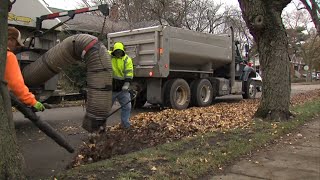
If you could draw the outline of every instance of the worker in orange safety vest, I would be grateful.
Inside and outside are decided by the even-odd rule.
[[[36,100],[35,96],[31,93],[26,85],[25,85],[23,77],[19,66],[18,61],[14,53],[13,53],[18,47],[23,46],[22,40],[21,39],[21,35],[19,30],[13,27],[8,27],[8,33],[7,54],[7,59],[4,78],[8,85],[9,90],[13,92],[13,93],[20,101],[29,106],[35,107],[34,108],[38,111],[44,111],[45,109],[44,105],[40,102]]]

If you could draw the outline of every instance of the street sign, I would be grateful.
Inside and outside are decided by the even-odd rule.
[[[305,71],[308,71],[309,70],[309,66],[307,65],[305,65],[304,68]]]

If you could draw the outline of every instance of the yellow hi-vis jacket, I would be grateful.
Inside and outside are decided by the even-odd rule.
[[[133,78],[133,64],[132,60],[128,55],[124,53],[124,57],[118,58],[112,55],[115,50],[121,50],[124,52],[124,45],[121,43],[115,43],[113,50],[114,51],[108,51],[109,53],[112,57],[112,66],[113,72],[114,86],[114,90],[118,91],[119,90],[121,85],[121,88],[125,81],[126,82],[131,82],[131,81]]]
[[[129,81],[133,78],[133,66],[132,59],[126,54],[121,58],[117,58],[113,56],[112,59],[112,60],[113,78],[115,79]]]

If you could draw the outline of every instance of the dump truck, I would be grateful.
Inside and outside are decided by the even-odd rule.
[[[238,46],[239,42],[234,39],[233,29],[231,27],[229,33],[225,34],[208,34],[180,28],[159,25],[159,26],[150,27],[118,32],[108,34],[108,49],[112,49],[113,44],[120,41],[125,45],[127,54],[133,59],[134,69],[134,78],[131,84],[131,88],[139,91],[135,104],[136,107],[142,107],[146,102],[176,109],[184,109],[193,106],[205,107],[210,105],[215,97],[233,94],[240,94],[246,99],[251,98],[255,98],[256,92],[256,84],[260,83],[254,70],[242,57]]]

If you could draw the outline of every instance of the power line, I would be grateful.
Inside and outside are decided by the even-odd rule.
[[[84,4],[88,7],[91,7],[87,1],[86,0],[82,0]]]
[[[49,6],[49,4],[44,0],[42,0],[45,4],[48,8]]]

